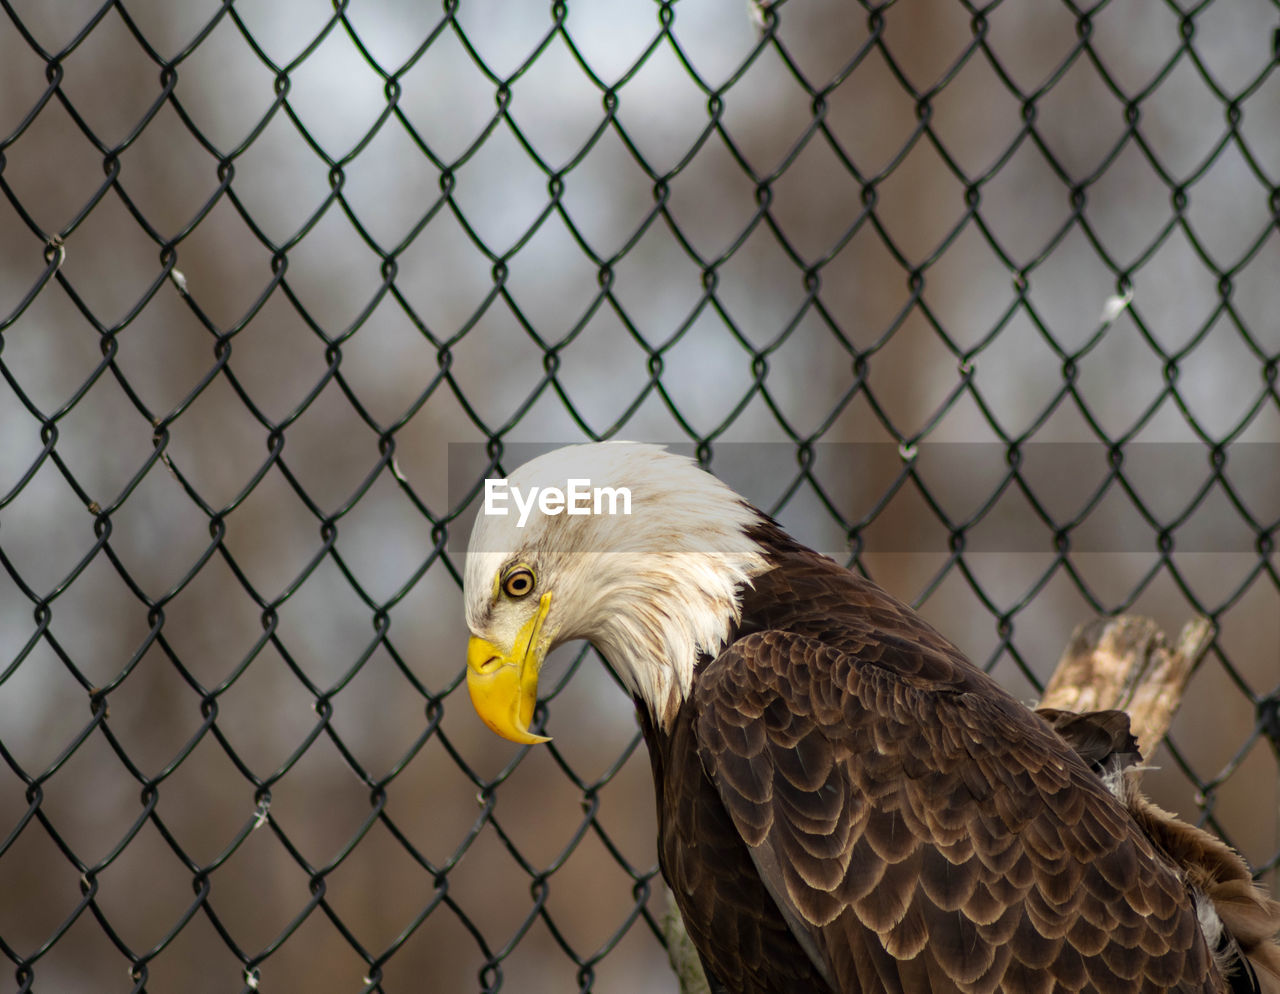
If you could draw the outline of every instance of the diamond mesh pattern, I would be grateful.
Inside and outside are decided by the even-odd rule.
[[[540,710],[556,742],[516,754],[477,725],[465,696],[458,564],[480,474],[447,473],[452,442],[509,467],[523,443],[631,436],[682,443],[812,544],[834,551],[907,598],[1019,695],[1033,699],[1077,620],[1136,609],[1172,630],[1193,612],[1213,619],[1216,636],[1148,783],[1158,801],[1225,834],[1273,882],[1280,855],[1280,584],[1274,547],[1280,518],[1280,290],[1280,4],[1155,0],[885,4],[574,0],[544,7],[460,0],[423,4],[0,0],[0,894],[0,950],[19,991],[438,990],[674,990],[662,954],[649,775],[625,698],[586,650],[563,652]]]

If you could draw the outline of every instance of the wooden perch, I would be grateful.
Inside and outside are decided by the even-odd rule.
[[[1047,686],[1040,707],[1071,711],[1124,710],[1130,714],[1131,728],[1144,758],[1151,756],[1168,731],[1190,674],[1212,641],[1212,622],[1202,617],[1186,623],[1174,647],[1153,621],[1135,615],[1100,619],[1080,625],[1073,634]],[[681,994],[709,994],[709,985],[670,892],[662,921],[669,957],[679,980]]]
[[[1121,616],[1110,619],[1101,619],[1081,625],[1074,632],[1045,691],[1041,707],[1080,712],[1120,708],[1130,714],[1131,728],[1144,758],[1151,757],[1168,730],[1191,672],[1212,641],[1212,623],[1204,617],[1187,622],[1173,648],[1152,620],[1135,616]]]

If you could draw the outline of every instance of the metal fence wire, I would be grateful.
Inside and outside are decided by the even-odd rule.
[[[565,648],[543,702],[552,745],[518,752],[480,727],[465,698],[459,564],[481,471],[447,473],[452,442],[510,469],[519,443],[629,437],[682,443],[806,540],[833,551],[907,599],[1022,698],[1034,700],[1074,624],[1107,612],[1147,613],[1171,633],[1195,613],[1212,619],[1215,637],[1147,784],[1157,801],[1224,834],[1271,883],[1280,857],[1280,584],[1275,553],[1280,514],[1280,5],[1274,0],[1043,1],[610,0],[393,2],[0,0],[0,950],[17,991],[674,991],[663,955],[649,770],[627,700],[585,648]]]

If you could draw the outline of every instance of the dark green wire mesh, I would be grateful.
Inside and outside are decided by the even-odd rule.
[[[796,531],[905,596],[1020,697],[1033,700],[1076,622],[1126,610],[1153,615],[1171,634],[1193,614],[1210,618],[1216,635],[1147,785],[1161,803],[1225,835],[1271,883],[1280,857],[1280,580],[1275,567],[1280,508],[1280,5],[1273,0],[1174,0],[791,2],[322,3],[0,2],[0,958],[18,991],[674,991],[663,956],[648,766],[625,698],[587,651],[567,651],[543,689],[552,746],[516,752],[478,726],[462,688],[461,550],[481,471],[448,474],[451,444],[509,470],[522,443],[634,437],[680,443]]]

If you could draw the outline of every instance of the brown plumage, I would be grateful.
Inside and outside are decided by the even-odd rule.
[[[1202,914],[1215,934],[1207,937],[1233,994],[1280,994],[1280,946],[1274,939],[1280,931],[1280,903],[1268,898],[1253,881],[1248,866],[1238,854],[1219,839],[1161,809],[1139,791],[1138,766],[1141,760],[1125,712],[1112,710],[1080,714],[1052,709],[1036,710],[1105,780],[1149,840],[1178,868],[1197,902],[1212,909],[1213,915]]]
[[[874,585],[794,543],[770,525],[759,529],[773,565],[745,595],[742,620],[723,652],[704,663],[669,735],[644,720],[659,796],[661,864],[713,983],[734,994],[960,991],[968,993],[1226,991],[1225,980],[1198,921],[1193,886],[1222,897],[1228,929],[1241,930],[1254,950],[1266,947],[1280,918],[1256,897],[1240,859],[1207,834],[1113,797],[1089,763],[1137,756],[1125,721],[1108,716],[1056,716],[1082,755],[968,661],[918,616]],[[1197,881],[1202,866],[1213,881]]]

